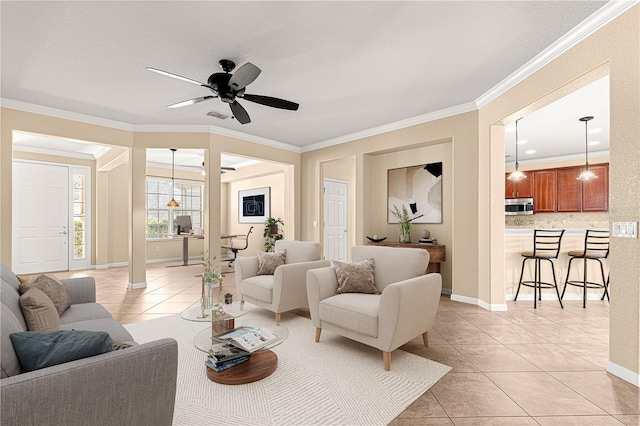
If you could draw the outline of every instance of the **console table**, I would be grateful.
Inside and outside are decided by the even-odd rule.
[[[382,242],[368,242],[368,245],[385,246],[394,247],[417,248],[423,249],[429,251],[429,262],[426,273],[440,273],[440,263],[446,261],[446,246],[444,245],[425,244],[390,242],[384,241]]]

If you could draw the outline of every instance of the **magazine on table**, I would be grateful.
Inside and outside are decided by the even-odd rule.
[[[251,353],[263,348],[280,340],[280,336],[265,328],[249,326],[243,326],[228,332],[223,333],[213,337],[214,340],[221,342],[225,342]]]
[[[218,363],[214,363],[208,358],[205,362],[206,366],[212,369],[217,372],[220,372],[227,369],[243,363],[249,360],[251,356],[245,356]]]
[[[241,357],[250,356],[250,353],[242,349],[228,343],[216,343],[209,349],[208,358],[212,363],[217,364],[232,360]]]

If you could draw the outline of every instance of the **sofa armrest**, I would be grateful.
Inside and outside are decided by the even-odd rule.
[[[14,376],[0,380],[1,406],[0,424],[5,425],[72,425],[137,424],[171,425],[175,401],[178,351],[175,339],[162,339],[156,341]]]
[[[384,290],[381,296],[378,317],[378,339],[379,349],[390,352],[403,344],[429,330],[433,324],[439,303],[442,284],[441,274],[431,273],[388,285]]]
[[[245,279],[256,276],[259,268],[257,256],[252,256],[248,257],[238,257],[235,261],[235,275],[236,289],[238,296],[242,297],[241,283]]]
[[[70,296],[72,304],[89,303],[96,303],[96,289],[94,277],[78,277],[76,278],[62,279],[60,280]]]
[[[282,265],[277,267],[274,272],[273,299],[273,303],[276,308],[276,312],[284,312],[296,308],[308,306],[308,302],[306,282],[306,274],[309,270],[326,267],[330,266],[330,261],[326,260],[316,260]]]
[[[338,287],[338,283],[335,268],[330,266],[328,267],[314,269],[307,271],[307,275],[306,279],[308,302],[312,321],[315,327],[321,327],[321,322],[319,316],[319,304],[322,300],[335,295]]]

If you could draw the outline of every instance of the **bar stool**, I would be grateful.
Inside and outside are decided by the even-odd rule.
[[[602,260],[608,258],[609,250],[609,230],[592,230],[590,229],[586,231],[585,238],[584,250],[572,251],[567,252],[570,258],[568,267],[567,275],[561,297],[562,299],[568,285],[578,286],[583,288],[583,308],[586,308],[587,289],[592,288],[603,288],[604,290],[601,300],[606,296],[609,302],[608,286],[609,278],[605,279],[604,268]],[[601,271],[602,283],[588,281],[587,272],[588,260],[593,260],[599,263]],[[583,259],[583,279],[580,281],[575,280],[571,281],[569,279],[572,262],[577,259]]]
[[[563,308],[563,306],[557,283],[553,259],[557,259],[560,251],[561,240],[565,230],[564,229],[556,230],[534,229],[534,247],[533,251],[525,251],[520,253],[523,258],[522,268],[518,288],[514,300],[517,300],[520,289],[522,285],[534,288],[534,309],[537,308],[537,300],[541,300],[541,292],[542,288],[555,288],[561,308]],[[541,260],[550,261],[554,283],[541,282]],[[526,263],[529,260],[535,260],[534,277],[534,281],[523,281],[523,276]]]

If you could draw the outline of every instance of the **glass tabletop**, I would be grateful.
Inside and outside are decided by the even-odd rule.
[[[197,304],[192,306],[181,313],[181,317],[186,320],[200,322],[210,322],[216,317],[217,313],[212,313],[212,309],[205,309],[203,318],[203,312],[200,306]],[[224,304],[224,312],[233,318],[237,318],[247,314],[251,310],[250,305],[246,304],[245,303],[241,310],[240,306],[240,302],[234,302],[233,304]]]
[[[247,319],[235,320],[229,316],[230,322],[228,320],[214,321],[211,326],[197,333],[194,339],[194,344],[196,348],[204,352],[208,352],[213,343],[221,343],[212,340],[212,336],[220,334],[226,331],[230,331],[239,327],[256,327],[265,328],[277,335],[279,339],[259,350],[270,349],[280,344],[288,338],[289,332],[288,327],[281,325],[277,325],[273,322],[268,321]]]

